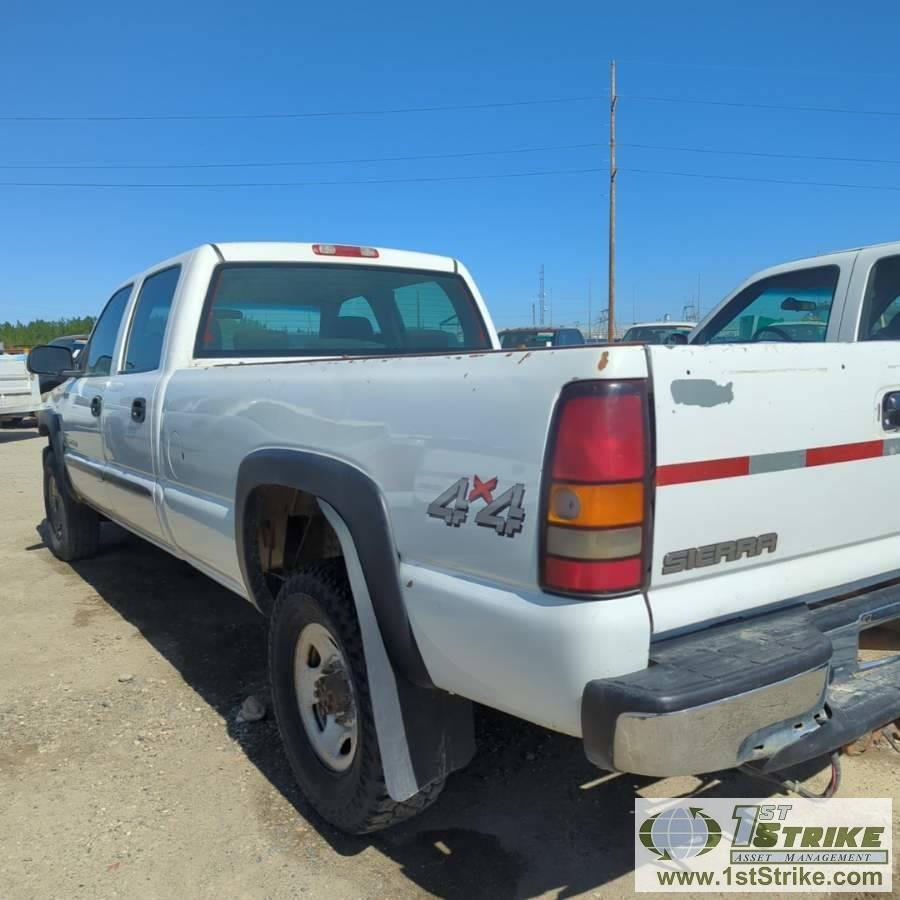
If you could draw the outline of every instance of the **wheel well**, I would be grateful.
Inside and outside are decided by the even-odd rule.
[[[315,496],[307,492],[277,484],[256,486],[247,499],[242,530],[247,571],[254,600],[263,613],[269,614],[281,585],[291,573],[301,565],[326,559],[343,558],[342,548],[336,534],[323,514]]]

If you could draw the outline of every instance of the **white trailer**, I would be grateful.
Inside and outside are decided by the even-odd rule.
[[[0,424],[9,425],[18,424],[24,417],[33,415],[44,408],[41,398],[38,378],[26,369],[26,354],[0,354]]]

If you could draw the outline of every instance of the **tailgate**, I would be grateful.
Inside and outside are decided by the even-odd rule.
[[[835,588],[872,583],[900,569],[900,433],[883,430],[880,405],[885,394],[900,389],[900,366],[892,342],[855,344],[804,344],[770,343],[693,347],[647,347],[653,383],[656,436],[656,487],[651,581],[648,595],[656,634],[687,629],[700,623]]]

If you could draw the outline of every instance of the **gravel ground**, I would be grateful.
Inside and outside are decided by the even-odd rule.
[[[605,775],[587,764],[577,742],[483,709],[478,711],[479,754],[467,770],[454,776],[437,806],[406,825],[368,839],[346,838],[318,820],[296,791],[271,718],[248,724],[236,720],[242,701],[251,694],[268,701],[264,664],[265,624],[250,606],[176,559],[108,525],[99,557],[70,566],[54,560],[41,541],[40,453],[43,442],[34,429],[1,429],[0,434],[0,569],[4,585],[0,631],[0,898],[226,898],[511,897],[632,896],[632,820],[634,796],[765,796],[770,789],[739,774],[661,780]],[[881,746],[845,760],[843,796],[898,796],[899,755]],[[812,768],[810,785],[822,784],[823,774]]]

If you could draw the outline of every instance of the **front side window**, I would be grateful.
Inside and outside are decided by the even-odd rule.
[[[167,323],[180,273],[180,266],[174,266],[151,275],[144,280],[134,309],[127,347],[123,372],[132,373],[153,371],[159,368]]]
[[[900,340],[900,257],[895,256],[879,259],[872,268],[864,297],[859,334],[859,340]]]
[[[200,357],[358,356],[490,349],[489,341],[472,295],[460,276],[383,267],[300,264],[253,264],[222,264],[215,275],[198,335],[195,354]]]
[[[117,336],[132,286],[130,285],[117,291],[108,302],[96,324],[89,341],[84,371],[85,376],[98,376],[110,374]]]
[[[766,342],[824,342],[840,271],[836,265],[793,271],[763,279],[747,287],[731,300],[695,337],[692,344]]]

